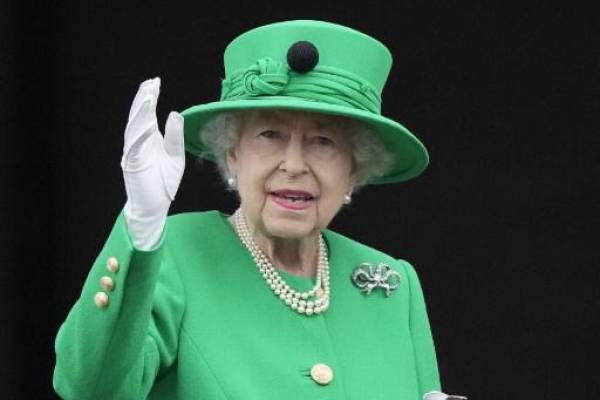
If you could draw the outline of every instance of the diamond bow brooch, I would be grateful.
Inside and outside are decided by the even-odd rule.
[[[367,294],[371,294],[372,290],[379,287],[385,290],[386,296],[390,296],[392,292],[400,285],[401,277],[397,272],[388,265],[383,263],[379,263],[375,265],[370,263],[362,263],[353,271],[352,278],[353,283]]]

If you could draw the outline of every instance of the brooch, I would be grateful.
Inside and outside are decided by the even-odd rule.
[[[385,290],[386,296],[390,296],[391,292],[399,286],[402,277],[393,269],[389,265],[382,263],[375,265],[368,263],[362,263],[353,271],[352,278],[354,284],[368,294],[370,294],[373,289],[379,287]]]

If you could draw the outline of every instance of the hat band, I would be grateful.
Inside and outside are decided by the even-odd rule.
[[[345,106],[368,111],[377,114],[381,114],[381,97],[371,86],[370,84],[357,75],[339,68],[328,66],[318,65],[307,73],[298,73],[290,69],[288,65],[267,57],[259,60],[248,68],[236,71],[222,81],[221,100],[234,100],[276,95],[293,97],[330,104]]]

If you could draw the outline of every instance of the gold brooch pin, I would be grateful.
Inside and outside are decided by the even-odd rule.
[[[352,278],[355,285],[368,295],[371,294],[372,290],[379,287],[385,290],[386,296],[390,296],[392,292],[400,286],[401,276],[387,264],[381,263],[374,265],[370,263],[362,263],[353,271]]]

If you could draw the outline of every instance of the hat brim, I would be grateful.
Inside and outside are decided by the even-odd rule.
[[[393,155],[393,163],[387,174],[368,183],[371,184],[381,184],[405,181],[417,176],[427,167],[429,160],[428,152],[425,147],[410,131],[400,124],[386,117],[362,110],[319,102],[300,99],[287,96],[267,96],[247,99],[228,100],[196,105],[183,111],[186,150],[195,155],[212,160],[201,140],[199,134],[201,128],[215,115],[222,112],[237,110],[279,109],[308,111],[331,115],[344,116],[358,120],[368,125],[380,136],[386,148]]]

